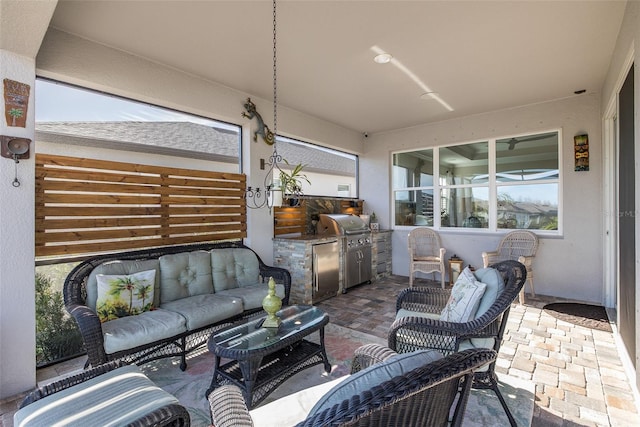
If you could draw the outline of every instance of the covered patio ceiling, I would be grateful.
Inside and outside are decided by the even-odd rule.
[[[277,4],[278,70],[278,100],[280,104],[360,132],[374,133],[573,96],[575,91],[600,92],[607,71],[626,5],[624,1],[527,1],[507,2],[467,1],[281,1]],[[57,5],[50,27],[145,58],[268,100],[272,100],[272,5],[270,1],[100,1],[82,2],[60,0]],[[376,64],[373,56],[381,51],[394,55],[390,63]]]

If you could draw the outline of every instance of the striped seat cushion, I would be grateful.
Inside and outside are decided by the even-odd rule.
[[[129,365],[114,370],[43,398],[17,411],[14,416],[14,427],[40,426],[119,426],[126,425],[166,405],[179,403],[176,398],[158,387],[141,372],[137,366]]]

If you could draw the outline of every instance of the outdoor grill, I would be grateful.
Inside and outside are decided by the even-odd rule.
[[[343,294],[349,288],[362,283],[371,281],[372,275],[371,233],[366,223],[359,217],[354,215],[336,214],[319,214],[318,234],[326,236],[336,235],[342,238],[343,263],[342,267],[343,271]]]

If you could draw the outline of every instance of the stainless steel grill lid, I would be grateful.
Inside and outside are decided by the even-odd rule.
[[[338,214],[320,214],[319,227],[319,233],[329,235],[346,235],[362,233],[370,231],[365,222],[359,217],[354,215]]]

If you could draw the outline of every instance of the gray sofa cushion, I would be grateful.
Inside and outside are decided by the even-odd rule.
[[[160,299],[159,285],[160,281],[159,262],[157,258],[152,260],[132,261],[114,261],[103,263],[94,268],[88,277],[86,286],[87,296],[86,302],[88,307],[95,311],[97,298],[97,281],[96,277],[98,274],[111,275],[128,275],[149,270],[156,270],[154,288],[154,306],[157,307],[160,305]]]
[[[187,329],[191,331],[231,317],[240,314],[244,311],[242,300],[232,296],[227,296],[216,294],[207,294],[188,297],[162,304],[160,308],[177,313],[183,317],[186,321]]]
[[[17,411],[14,416],[14,426],[35,427],[59,425],[72,426],[125,426],[166,405],[179,403],[175,397],[158,387],[134,365],[127,365],[55,393],[37,401]]]
[[[397,376],[404,375],[417,368],[428,364],[444,357],[440,352],[433,350],[421,350],[419,351],[395,355],[383,362],[371,366],[352,375],[344,381],[338,384],[321,398],[312,409],[308,415],[309,418],[320,412],[356,395]]]
[[[262,306],[262,300],[266,297],[268,290],[267,283],[262,283],[251,286],[246,286],[217,292],[216,295],[223,295],[235,297],[241,299],[245,310],[263,307]],[[276,295],[282,299],[285,295],[285,290],[284,285],[276,284]]]
[[[104,348],[107,354],[111,354],[122,350],[126,350],[157,341],[163,340],[187,331],[185,318],[179,314],[171,311],[159,309],[131,316],[121,318],[102,323],[102,328],[104,339]]]
[[[255,253],[249,249],[243,248],[236,248],[230,249],[226,248],[224,249],[214,249],[210,251],[213,279],[213,285],[216,292],[228,289],[246,286],[252,286],[259,282],[260,276],[259,263]]]
[[[208,252],[204,251],[195,251],[193,252],[165,255],[159,258],[160,266],[160,302],[161,304],[196,295],[209,294],[213,293],[213,287],[210,256]]]

